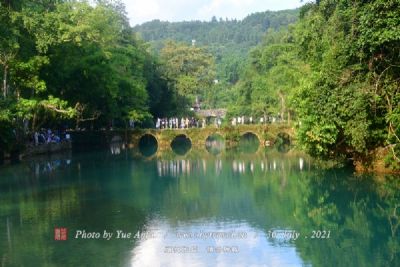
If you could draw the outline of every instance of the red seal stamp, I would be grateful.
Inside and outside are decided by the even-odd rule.
[[[66,241],[68,237],[67,232],[68,234],[68,232],[67,228],[54,228],[54,240],[59,241]]]

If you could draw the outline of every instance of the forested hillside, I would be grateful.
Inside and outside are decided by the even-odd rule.
[[[239,72],[243,62],[246,58],[249,50],[261,42],[265,34],[269,30],[278,30],[282,28],[286,28],[289,24],[295,23],[298,19],[299,10],[286,10],[282,11],[268,11],[255,13],[248,16],[242,20],[219,18],[214,17],[209,21],[167,22],[156,20],[139,25],[134,28],[144,40],[149,42],[157,52],[161,50],[165,41],[170,40],[191,44],[192,40],[196,40],[196,45],[201,47],[206,46],[209,51],[214,55],[216,62],[218,79],[227,81],[232,84],[238,80]]]
[[[199,45],[206,45],[217,44],[224,45],[228,43],[240,44],[248,48],[259,43],[267,29],[271,28],[277,30],[297,21],[298,17],[298,10],[285,10],[283,11],[268,11],[251,14],[242,20],[232,20],[213,17],[209,22],[203,21],[167,22],[156,20],[134,27],[134,30],[140,32],[143,39],[150,42],[168,39],[172,39],[176,41],[191,43],[194,38]]]

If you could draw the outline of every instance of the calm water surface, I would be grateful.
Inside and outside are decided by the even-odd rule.
[[[113,148],[108,151],[65,155],[32,160],[9,166],[0,166],[0,248],[1,266],[134,266],[143,267],[172,266],[342,266],[400,266],[400,210],[399,177],[383,177],[376,179],[366,176],[355,176],[350,169],[321,170],[302,154],[244,150],[237,152],[208,153],[191,150],[185,155],[177,155],[172,152],[147,158],[139,157],[137,151]],[[55,228],[67,228],[67,241],[55,241]]]

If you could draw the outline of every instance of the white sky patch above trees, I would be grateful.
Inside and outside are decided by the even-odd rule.
[[[123,0],[132,26],[156,19],[164,21],[182,21],[199,20],[210,21],[212,17],[234,19],[242,19],[251,13],[269,10],[275,10],[292,9],[303,5],[299,0]]]

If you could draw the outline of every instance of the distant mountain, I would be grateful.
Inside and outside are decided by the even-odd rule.
[[[135,30],[140,33],[144,41],[155,42],[162,40],[170,39],[182,42],[186,42],[190,43],[194,39],[198,45],[204,45],[219,44],[223,45],[227,43],[244,44],[251,46],[258,44],[266,31],[270,28],[277,30],[297,21],[299,10],[294,8],[294,10],[272,11],[268,11],[255,13],[248,16],[242,20],[225,20],[214,17],[209,22],[201,21],[167,22],[155,20],[134,27]]]
[[[242,65],[249,50],[261,42],[266,32],[270,29],[278,30],[296,22],[299,14],[299,8],[294,10],[272,11],[258,12],[250,15],[241,20],[230,20],[214,17],[209,21],[199,21],[167,22],[158,20],[154,20],[134,27],[134,30],[139,33],[144,40],[150,42],[155,50],[158,51],[163,47],[163,42],[168,39],[180,42],[191,44],[192,40],[196,40],[196,45],[203,46],[208,46],[209,50],[213,53],[219,66],[219,78],[225,79],[233,84],[237,78],[232,79],[225,77],[232,68],[232,64],[238,64],[233,62],[241,62]],[[229,70],[225,70],[226,66]]]

